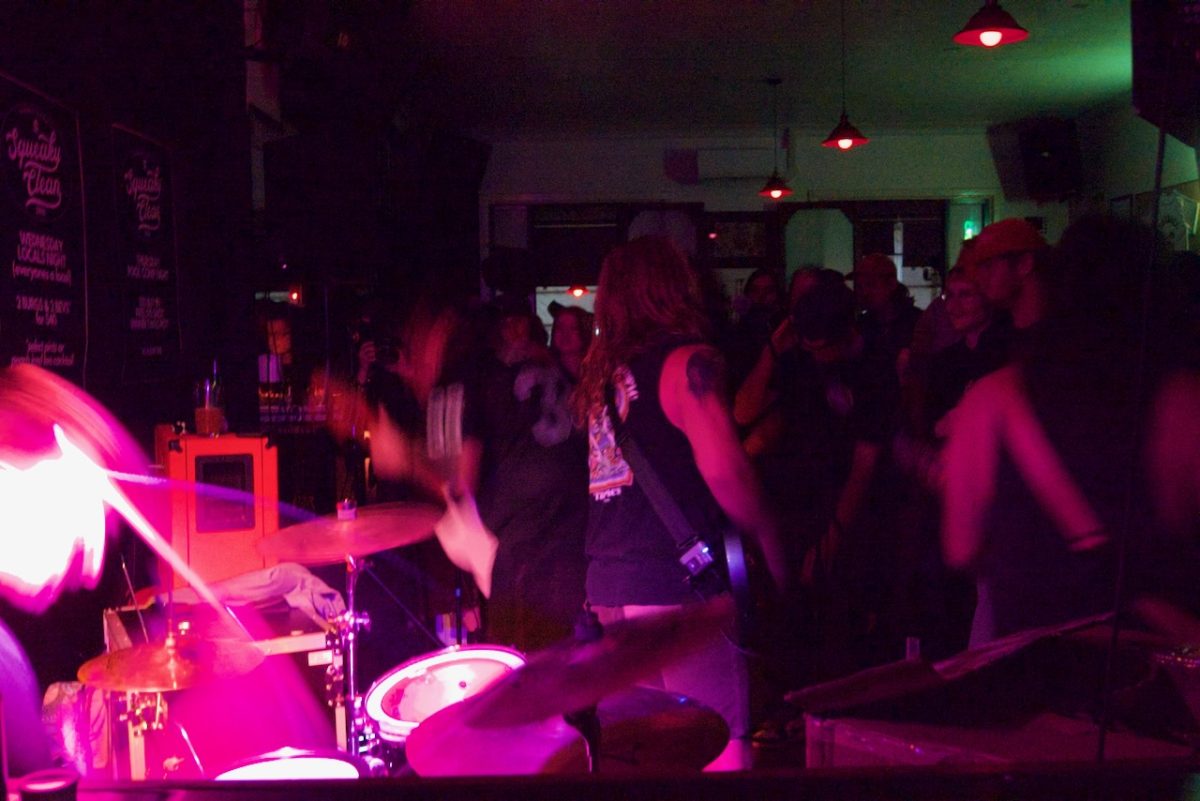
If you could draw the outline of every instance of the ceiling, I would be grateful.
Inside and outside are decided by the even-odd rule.
[[[488,0],[412,0],[395,30],[389,67],[404,88],[399,115],[418,113],[492,142],[509,138],[660,133],[703,135],[771,128],[772,108],[767,76],[780,77],[779,110],[781,125],[825,134],[840,112],[839,3],[834,0]],[[1031,33],[1025,42],[995,50],[957,46],[950,38],[982,4],[979,0],[846,0],[846,103],[852,121],[870,136],[894,130],[970,129],[1037,115],[1068,116],[1125,95],[1131,82],[1129,0],[1005,0],[1004,7]]]

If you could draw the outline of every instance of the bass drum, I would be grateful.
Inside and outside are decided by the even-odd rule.
[[[420,722],[436,712],[476,694],[509,673],[525,664],[526,660],[519,652],[498,646],[476,645],[455,647],[417,657],[400,665],[376,681],[365,696],[365,713],[374,724],[380,741],[400,747]]]
[[[292,748],[284,748],[238,763],[215,776],[217,781],[270,781],[293,780],[355,779],[368,776],[369,772],[365,763],[346,753],[330,750],[304,750]]]

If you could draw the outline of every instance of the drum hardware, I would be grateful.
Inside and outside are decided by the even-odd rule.
[[[336,630],[342,638],[341,649],[344,665],[344,697],[349,703],[348,715],[347,752],[355,756],[365,752],[367,744],[364,740],[368,730],[366,724],[360,696],[357,689],[357,644],[358,632],[369,627],[369,616],[364,613],[358,613],[355,608],[356,588],[359,575],[366,561],[348,553],[344,556],[346,568],[346,611],[337,619]]]
[[[324,687],[327,706],[335,707],[344,704],[344,695],[345,677],[341,664],[332,661],[325,671],[325,682]]]
[[[258,543],[260,553],[279,560],[311,565],[344,563],[346,568],[346,610],[335,622],[333,647],[342,657],[343,669],[338,672],[332,664],[327,674],[331,693],[339,675],[342,681],[342,698],[347,702],[348,726],[346,741],[347,752],[356,757],[371,751],[373,733],[367,721],[357,683],[358,672],[357,645],[359,632],[369,630],[370,617],[356,608],[356,590],[359,577],[370,568],[366,557],[383,550],[417,543],[433,536],[434,526],[444,513],[439,507],[421,503],[389,503],[352,509],[348,506],[334,515],[318,518],[286,528]]]
[[[223,640],[197,640],[183,626],[180,634],[169,633],[162,645],[139,644],[94,657],[79,668],[77,676],[81,683],[113,693],[123,693],[123,700],[116,708],[116,719],[127,726],[130,739],[131,774],[145,775],[145,754],[142,742],[148,732],[161,732],[169,725],[179,731],[181,738],[198,770],[203,776],[204,768],[185,728],[169,717],[169,706],[163,693],[193,687],[223,678],[247,673],[259,665],[266,656],[253,643]]]
[[[148,731],[161,731],[165,728],[168,718],[168,703],[161,692],[127,692],[124,697],[124,702],[117,716],[118,721],[129,725],[131,733],[135,736],[143,736]]]

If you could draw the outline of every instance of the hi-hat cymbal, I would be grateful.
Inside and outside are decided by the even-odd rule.
[[[601,638],[593,642],[566,641],[532,655],[529,661],[470,699],[464,713],[466,725],[476,728],[503,728],[532,723],[593,706],[609,695],[656,676],[662,668],[687,656],[723,635],[733,616],[733,601],[725,595],[712,601],[689,605],[680,609],[628,619],[605,626]]]
[[[443,514],[443,509],[431,504],[402,502],[359,507],[355,519],[342,520],[335,516],[322,517],[284,528],[258,542],[258,550],[263,554],[281,561],[289,561],[309,565],[335,564],[350,556],[365,556],[395,547],[410,545],[433,537],[434,526]]]
[[[465,723],[468,701],[441,710],[420,723],[405,743],[406,759],[420,776],[511,775],[582,772],[587,770],[586,752],[582,736],[559,717],[509,728],[475,728]],[[600,724],[600,772],[605,774],[645,771],[698,771],[721,754],[729,739],[729,727],[718,713],[686,697],[654,689],[637,687],[621,691],[599,702],[597,712]]]
[[[247,673],[259,665],[266,655],[252,643],[226,640],[194,640],[182,638],[172,644],[140,644],[93,658],[79,668],[77,676],[83,684],[105,690],[124,691],[163,692],[188,688],[216,679]]]

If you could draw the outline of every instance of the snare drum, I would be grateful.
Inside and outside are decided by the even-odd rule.
[[[220,781],[267,781],[290,780],[356,779],[370,775],[367,767],[362,761],[346,753],[329,750],[303,750],[292,748],[283,748],[239,763],[214,777]]]
[[[478,693],[513,670],[525,664],[525,659],[519,652],[498,646],[479,645],[454,647],[418,657],[403,664],[381,677],[365,695],[365,713],[374,722],[379,739],[392,744],[402,744],[421,721],[438,711]]]

